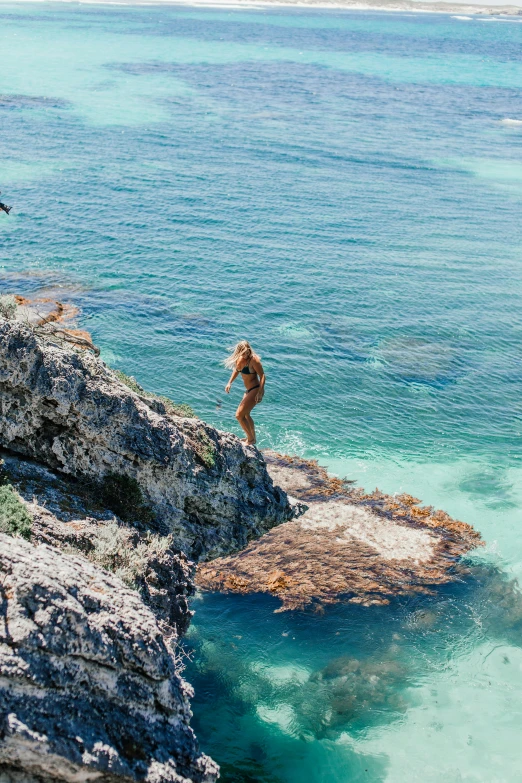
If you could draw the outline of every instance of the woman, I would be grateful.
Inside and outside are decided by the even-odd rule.
[[[224,362],[225,366],[232,369],[232,374],[228,383],[225,388],[225,392],[229,394],[232,383],[241,373],[246,390],[236,413],[236,418],[247,437],[242,441],[249,445],[254,445],[256,441],[255,426],[250,414],[254,406],[263,399],[265,383],[265,375],[259,356],[255,354],[247,341],[241,341],[236,345],[231,354]]]

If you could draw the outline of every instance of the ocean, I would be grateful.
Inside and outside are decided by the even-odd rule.
[[[195,619],[185,643],[187,678],[195,688],[193,723],[203,749],[222,765],[222,780],[231,783],[514,783],[521,778],[522,597],[516,580],[522,577],[521,351],[522,323],[522,26],[521,19],[295,8],[210,8],[27,3],[1,5],[0,188],[13,213],[0,216],[0,280],[2,292],[59,296],[81,307],[81,319],[109,364],[136,377],[144,387],[190,405],[210,424],[240,433],[233,414],[242,392],[237,384],[228,398],[222,358],[238,339],[248,338],[261,356],[267,375],[267,397],[255,411],[259,445],[311,458],[370,490],[406,491],[480,529],[487,545],[471,556],[472,577],[427,597],[405,599],[384,607],[335,606],[323,612],[274,613],[279,603],[270,597],[202,595],[194,599]]]

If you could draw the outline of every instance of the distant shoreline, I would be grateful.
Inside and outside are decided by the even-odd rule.
[[[522,5],[488,5],[464,3],[436,2],[409,0],[49,0],[49,2],[80,5],[146,6],[192,6],[221,9],[227,8],[237,10],[242,8],[261,9],[272,7],[326,10],[350,10],[388,12],[427,13],[454,15],[465,17],[480,16],[502,17],[522,17]],[[22,3],[27,4],[33,2],[41,4],[47,0],[0,0],[0,5]]]

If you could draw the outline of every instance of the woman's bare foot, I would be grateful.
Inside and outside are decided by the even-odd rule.
[[[246,443],[246,445],[254,445],[256,444],[256,440],[247,440]]]

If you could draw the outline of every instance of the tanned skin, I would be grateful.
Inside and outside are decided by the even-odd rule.
[[[235,368],[225,389],[227,395],[230,391],[231,385],[241,372],[244,367],[249,367],[251,374],[242,374],[245,387],[245,393],[235,415],[246,436],[244,442],[248,445],[255,445],[256,441],[255,424],[250,414],[256,404],[262,401],[264,395],[265,379],[265,374],[260,360],[253,354],[247,354],[239,358]],[[260,387],[255,389],[256,385]]]

